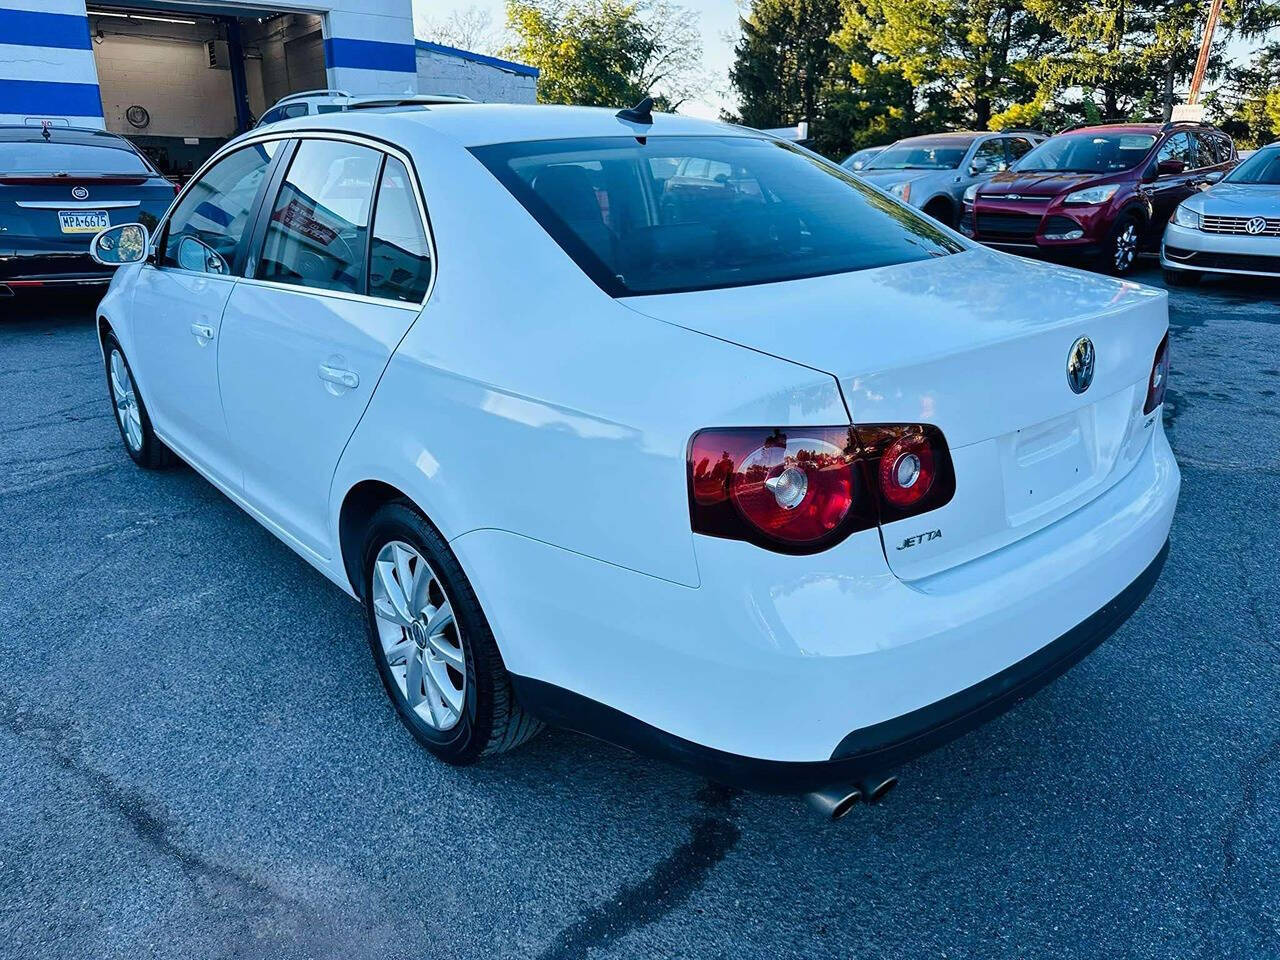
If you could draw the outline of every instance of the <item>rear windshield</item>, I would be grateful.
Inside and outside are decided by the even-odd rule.
[[[147,174],[151,172],[139,155],[131,149],[120,146],[101,146],[79,143],[63,143],[41,139],[32,141],[0,141],[0,174],[31,173],[41,174],[64,173],[87,174]]]
[[[864,170],[937,169],[951,169],[958,168],[973,140],[950,138],[917,139],[892,145],[879,153],[865,166]]]
[[[884,266],[958,252],[964,248],[938,227],[843,171],[791,145],[754,137],[626,137],[510,143],[471,148],[473,153],[598,285],[613,296],[642,295],[776,282]]]
[[[1095,133],[1082,132],[1056,136],[1042,143],[1022,157],[1011,169],[1018,172],[1078,172],[1099,173],[1121,171],[1133,168],[1146,157],[1157,139],[1154,135],[1138,133]]]
[[[1260,150],[1240,163],[1225,179],[1234,183],[1280,185],[1280,147],[1268,147]]]

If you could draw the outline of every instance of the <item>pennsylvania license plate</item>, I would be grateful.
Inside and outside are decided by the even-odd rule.
[[[58,213],[61,231],[65,234],[86,233],[96,233],[110,226],[108,212],[101,211],[62,211]]]

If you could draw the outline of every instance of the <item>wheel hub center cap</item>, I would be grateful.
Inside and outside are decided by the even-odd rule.
[[[414,620],[409,628],[410,639],[416,644],[419,649],[425,650],[428,644],[428,638],[425,624],[419,620]]]

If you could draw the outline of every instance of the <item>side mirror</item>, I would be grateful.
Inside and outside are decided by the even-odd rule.
[[[149,245],[149,232],[143,224],[131,223],[105,229],[94,236],[90,246],[90,256],[96,263],[106,266],[113,266],[141,262],[146,258]]]
[[[1185,168],[1183,161],[1171,158],[1158,161],[1156,171],[1158,175],[1174,175],[1181,174]]]
[[[1204,176],[1205,184],[1215,184],[1221,181],[1225,175],[1224,171],[1219,170],[1215,171],[1211,171]]]
[[[227,265],[223,257],[196,237],[185,234],[178,242],[176,250],[176,259],[180,268],[188,271],[224,275],[228,272]]]

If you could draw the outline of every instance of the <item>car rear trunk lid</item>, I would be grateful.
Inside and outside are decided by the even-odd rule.
[[[943,430],[956,468],[956,495],[944,508],[881,527],[890,568],[905,579],[916,579],[973,559],[1043,528],[1100,495],[1130,469],[1150,436],[1154,418],[1141,413],[1155,351],[1167,327],[1167,301],[1164,291],[978,249],[939,259],[803,281],[626,300],[640,312],[828,372],[838,379],[855,424],[928,422]],[[1094,375],[1087,389],[1077,395],[1067,381],[1068,354],[1081,336],[1094,343]]]

